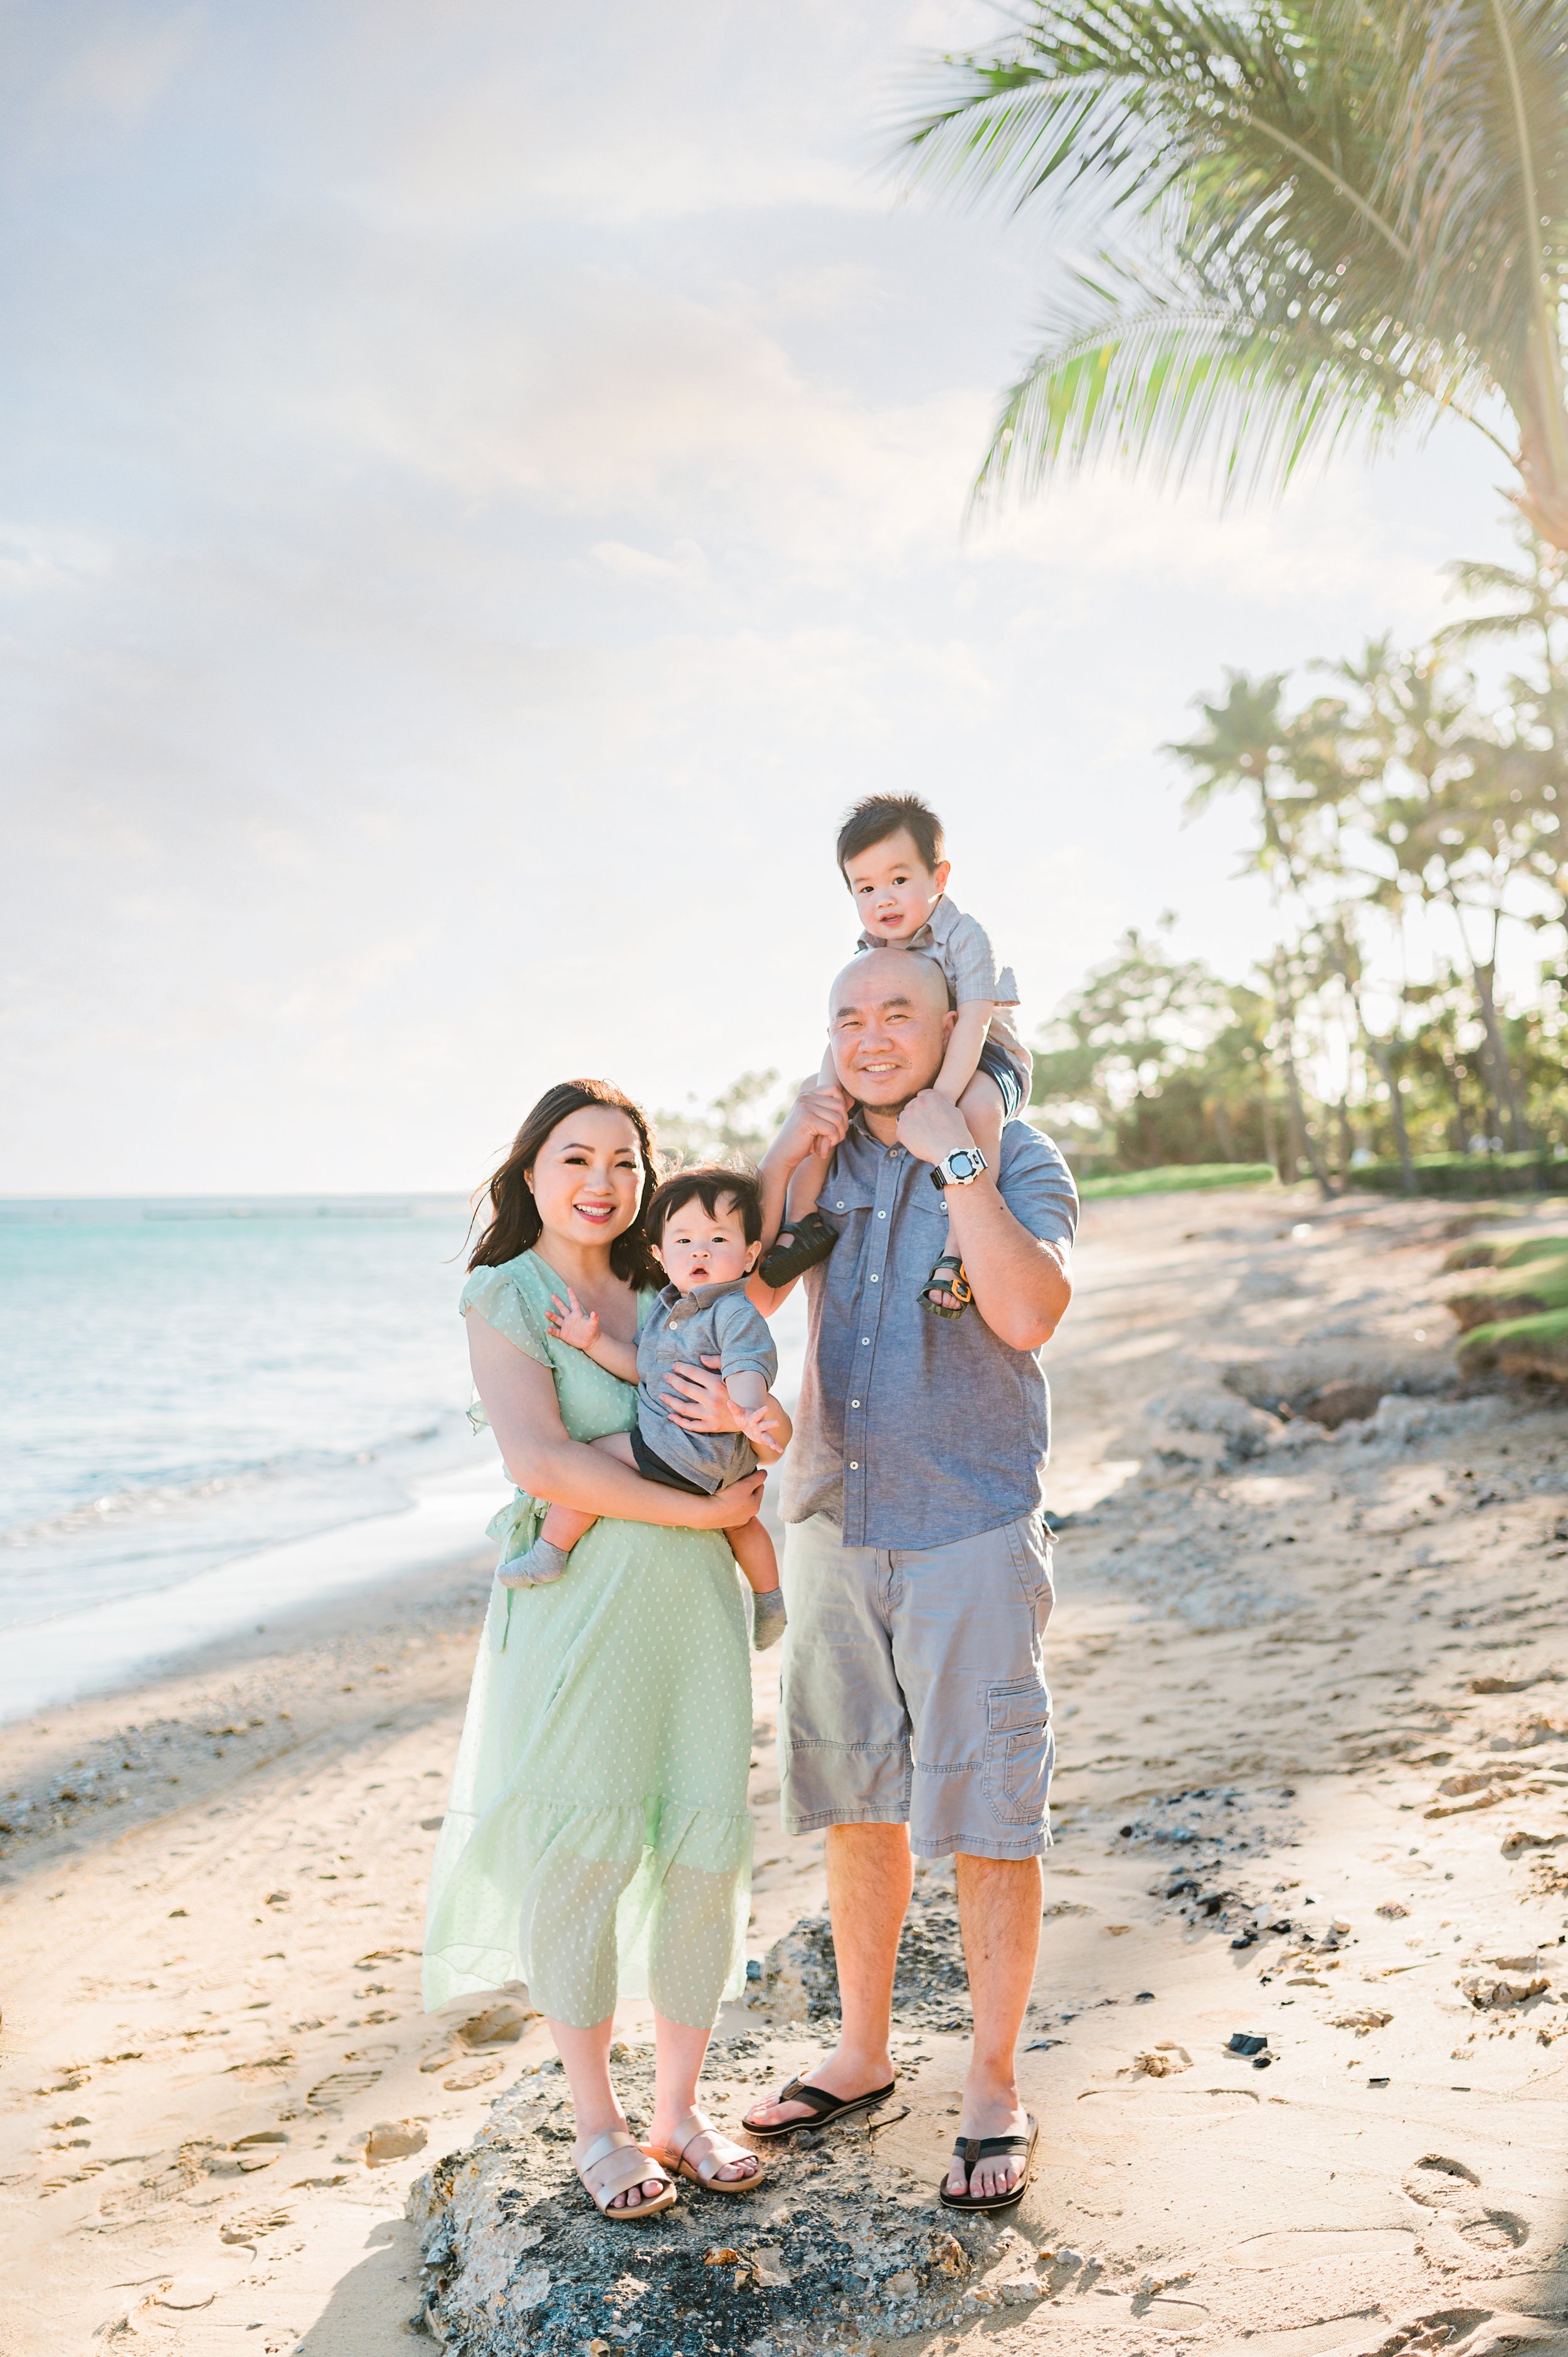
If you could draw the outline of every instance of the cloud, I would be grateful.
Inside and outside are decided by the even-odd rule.
[[[675,542],[672,554],[667,558],[616,540],[594,543],[588,552],[593,560],[617,577],[631,581],[674,581],[701,582],[708,576],[708,566],[699,545],[689,538]]]
[[[1262,937],[1259,896],[1231,884],[1240,813],[1182,829],[1175,778],[1157,750],[1226,662],[1272,670],[1355,644],[1368,628],[1425,628],[1444,557],[1488,544],[1487,468],[1451,438],[1378,476],[1347,468],[1283,505],[1226,518],[1102,474],[966,530],[963,502],[1027,303],[1017,253],[987,227],[885,203],[869,131],[908,42],[968,38],[959,16],[897,0],[691,0],[575,14],[492,0],[285,0],[277,11],[74,15],[16,10],[34,147],[13,145],[13,178],[28,208],[0,449],[0,650],[13,720],[0,1004],[11,1188],[30,1190],[470,1184],[541,1086],[571,1070],[607,1071],[656,1103],[708,1093],[748,1064],[803,1072],[819,1054],[822,992],[854,935],[830,844],[844,805],[879,785],[926,792],[948,820],[960,904],[977,909],[1020,974],[1031,1027],[1125,925],[1177,906],[1195,950],[1241,972]],[[165,48],[113,63],[127,27]]]

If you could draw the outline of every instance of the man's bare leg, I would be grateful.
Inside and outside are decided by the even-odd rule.
[[[899,1935],[912,1889],[913,1867],[905,1824],[863,1824],[830,1827],[826,1840],[827,1881],[841,1997],[841,2037],[833,2051],[806,2074],[806,2083],[846,2100],[886,2085],[895,2077],[889,2048],[893,1982]],[[745,2116],[747,2126],[765,2127],[811,2116],[809,2107],[794,2101],[757,2103]]]
[[[958,2134],[969,2139],[1024,2133],[1026,2119],[1016,2088],[1016,2048],[1037,1961],[1042,1898],[1039,1859],[998,1860],[961,1853],[956,1859],[958,1900],[974,2024],[972,2054],[962,2098]],[[1023,2156],[1002,2156],[981,2162],[967,2184],[961,2157],[953,2159],[948,2177],[949,2192],[994,2197],[1015,2184],[1024,2169]]]

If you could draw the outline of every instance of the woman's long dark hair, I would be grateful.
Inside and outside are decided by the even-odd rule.
[[[658,1183],[652,1134],[643,1111],[608,1082],[581,1079],[560,1083],[546,1092],[526,1116],[507,1156],[476,1201],[489,1200],[492,1214],[468,1262],[469,1268],[504,1265],[534,1246],[542,1232],[542,1223],[524,1171],[531,1169],[550,1135],[571,1115],[592,1106],[608,1107],[623,1114],[633,1125],[641,1151],[644,1175],[636,1220],[610,1246],[610,1265],[616,1276],[639,1289],[662,1284],[664,1275],[648,1243],[644,1225],[648,1206]]]

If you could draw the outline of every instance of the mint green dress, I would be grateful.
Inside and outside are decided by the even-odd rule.
[[[492,1588],[445,1820],[433,1863],[424,1946],[424,2000],[431,2011],[456,1996],[521,1980],[546,2016],[585,2029],[607,2019],[619,1996],[647,1996],[667,2019],[705,2029],[743,1983],[753,1833],[746,1800],[752,1716],[747,1626],[736,1563],[723,1534],[602,1519],[580,1540],[560,1581],[535,1588]],[[533,1252],[471,1273],[460,1298],[528,1356],[551,1368],[566,1433],[582,1442],[634,1426],[637,1392],[548,1333],[546,1311],[566,1286]],[[521,1491],[489,1523],[503,1565],[531,1545],[546,1508]]]

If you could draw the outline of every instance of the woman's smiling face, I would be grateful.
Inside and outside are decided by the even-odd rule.
[[[567,1239],[578,1246],[607,1245],[631,1227],[636,1220],[645,1174],[637,1132],[628,1116],[612,1107],[593,1105],[568,1115],[546,1138],[532,1168],[524,1174],[535,1201],[545,1235]]]

